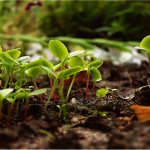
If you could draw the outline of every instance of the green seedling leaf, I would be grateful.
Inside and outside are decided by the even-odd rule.
[[[147,36],[141,41],[140,46],[141,47],[148,51],[150,51],[150,35],[148,36]]]
[[[58,64],[53,67],[53,70],[54,72],[60,68],[61,68],[61,63]]]
[[[42,66],[41,64],[40,66],[41,68],[47,72],[52,75],[56,78],[56,75],[55,74],[50,68]]]
[[[104,114],[108,114],[108,112],[99,112],[99,114],[103,115]]]
[[[44,58],[41,57],[38,59],[42,60],[42,64],[41,65],[46,67],[50,67],[48,68],[53,69],[53,64],[49,62],[49,61]]]
[[[0,90],[0,97],[4,99],[4,98],[10,94],[13,90],[14,89],[9,88],[11,89],[6,89]]]
[[[44,89],[37,90],[33,92],[29,93],[29,96],[38,95],[46,92],[47,90],[47,88],[42,88]]]
[[[9,50],[5,52],[8,54],[15,60],[20,56],[21,52],[16,49],[14,50]]]
[[[83,69],[81,70],[85,70],[86,69],[86,65],[84,61],[81,57],[77,56],[74,56],[69,59],[68,63],[71,68],[77,66],[79,66]]]
[[[68,57],[68,58],[79,55],[80,54],[84,53],[84,50],[78,50],[80,51],[75,51],[70,53]]]
[[[27,62],[30,58],[30,56],[25,56],[21,57],[17,59],[16,58],[16,62],[18,62],[20,64]]]
[[[41,129],[39,129],[39,132],[41,132],[47,135],[52,138],[54,138],[54,136],[49,132],[45,130]]]
[[[96,95],[101,98],[105,97],[105,95],[110,91],[107,89],[102,88],[98,90],[97,91]]]
[[[55,105],[60,109],[61,108],[60,105]]]
[[[89,70],[93,67],[98,68],[103,64],[103,61],[99,60],[95,60],[97,61],[94,61],[87,65],[87,69]]]
[[[61,42],[57,40],[51,40],[49,43],[49,48],[51,52],[53,55],[61,60],[61,62],[68,57],[69,54],[67,49],[65,45]]]
[[[40,74],[41,70],[42,69],[38,66],[34,66],[36,67],[33,67],[25,71],[25,73],[29,76],[31,76],[34,80],[36,76]]]
[[[25,85],[27,82],[27,80],[26,79],[22,79],[22,85],[21,86]],[[20,84],[20,80],[18,80],[15,84],[15,86],[19,86]]]
[[[15,99],[11,98],[13,97],[9,97],[5,99],[8,99],[6,100],[13,104],[15,103]]]
[[[67,76],[63,77],[64,80],[66,80],[70,78],[70,76]]]
[[[25,97],[25,93],[21,92],[17,93],[14,97],[15,100],[21,100]]]
[[[82,70],[83,69],[79,66],[75,66],[77,67],[73,67],[60,72],[57,74],[57,78],[59,79],[63,77],[64,79],[64,77],[72,75]]]
[[[93,67],[90,71],[91,74],[94,79],[94,82],[100,81],[102,78],[101,79],[101,74],[97,68]]]

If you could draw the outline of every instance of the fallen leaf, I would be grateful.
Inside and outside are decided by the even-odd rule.
[[[135,105],[134,105],[131,106],[131,107],[135,112],[136,115],[138,119],[138,122],[143,123],[149,120],[150,120],[150,106]]]

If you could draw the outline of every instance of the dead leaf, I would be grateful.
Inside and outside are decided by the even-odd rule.
[[[143,123],[149,120],[150,120],[150,106],[135,105],[134,105],[131,106],[131,107],[135,112],[136,115],[138,119],[138,122]]]

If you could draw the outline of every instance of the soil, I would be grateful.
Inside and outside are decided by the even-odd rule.
[[[102,80],[96,84],[95,90],[93,98],[90,98],[92,87],[92,77],[90,80],[88,98],[85,98],[86,76],[85,72],[81,72],[76,79],[69,98],[69,102],[63,112],[60,118],[58,118],[59,110],[56,101],[52,98],[47,108],[47,111],[44,111],[44,104],[41,104],[39,96],[33,96],[30,98],[27,116],[27,120],[24,122],[25,102],[20,103],[18,117],[15,117],[15,110],[11,115],[8,126],[4,128],[7,115],[7,101],[4,102],[3,115],[0,126],[0,148],[3,149],[71,149],[129,149],[133,148],[136,149],[149,149],[150,147],[149,143],[150,139],[150,121],[143,123],[139,123],[131,106],[135,104],[149,106],[150,104],[149,98],[150,92],[150,88],[147,84],[147,79],[150,75],[150,70],[147,62],[144,62],[139,66],[133,68],[129,68],[120,66],[113,66],[111,62],[105,62],[99,69],[102,75]],[[105,88],[107,87],[120,90],[115,92],[113,98],[110,93],[105,96],[105,98],[98,98],[96,95],[96,90],[100,87]],[[51,90],[48,78],[44,77],[45,78],[38,78],[37,83],[39,88],[48,87],[47,95],[42,95],[45,104]],[[109,113],[106,115],[97,115],[88,110],[96,110]],[[70,79],[65,81],[64,92],[64,96],[66,96],[70,81]],[[76,104],[71,102],[72,97],[76,99]],[[60,101],[59,104],[60,106],[63,101]]]

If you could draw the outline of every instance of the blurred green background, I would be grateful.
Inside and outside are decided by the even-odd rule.
[[[115,46],[123,50],[128,50],[125,46],[127,45],[138,46],[140,41],[146,36],[150,34],[150,2],[146,1],[128,1],[124,0],[108,1],[80,1],[75,0],[69,1],[61,1],[57,0],[49,1],[22,1],[18,0],[8,1],[4,0],[0,2],[0,43],[3,47],[3,44],[7,44],[4,49],[17,47],[21,47],[25,46],[26,42],[36,42],[41,44],[46,47],[50,39],[58,39],[65,43],[71,43],[80,45],[86,48],[92,48],[92,44],[101,45],[108,45]]]

